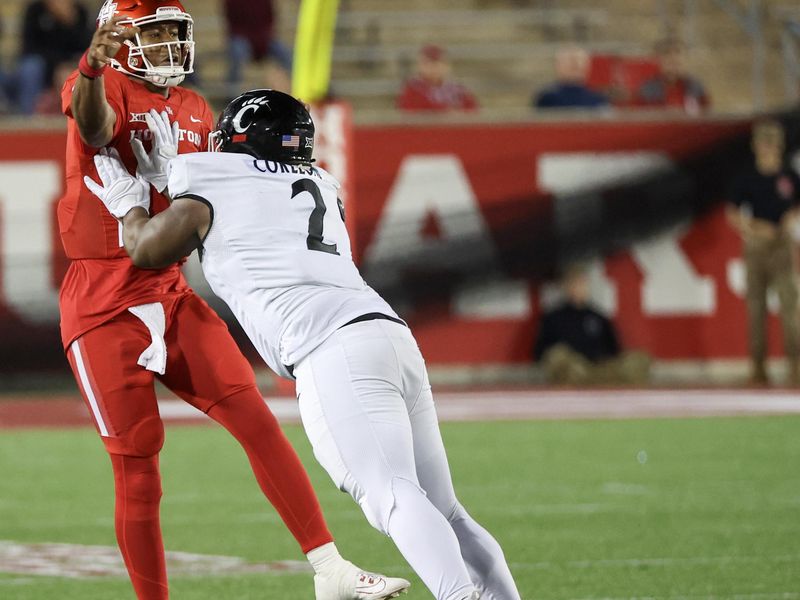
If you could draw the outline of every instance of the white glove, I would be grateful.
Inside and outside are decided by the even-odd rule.
[[[109,151],[104,148],[94,156],[94,160],[98,174],[102,182],[102,186],[98,184],[88,176],[84,176],[84,182],[88,189],[101,200],[112,215],[118,219],[122,219],[129,211],[138,206],[149,211],[150,203],[150,186],[141,176],[134,177],[128,172],[115,149]]]
[[[152,109],[145,116],[146,122],[152,134],[153,145],[149,156],[145,151],[142,142],[138,139],[134,138],[131,143],[133,152],[137,159],[138,165],[137,174],[141,175],[144,179],[155,187],[157,191],[162,192],[167,186],[169,174],[168,167],[169,161],[177,157],[179,138],[179,125],[177,121],[171,124],[166,112],[158,113]]]

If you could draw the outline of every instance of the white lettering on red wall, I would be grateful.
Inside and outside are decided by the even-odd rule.
[[[25,320],[32,323],[55,322],[58,317],[58,291],[53,285],[51,272],[53,252],[51,237],[52,205],[63,186],[60,165],[54,161],[24,161],[20,162],[0,162],[0,225],[0,258],[2,262],[2,299],[11,310]]]
[[[366,277],[375,276],[376,264],[390,277],[398,274],[386,273],[384,265],[389,262],[398,272],[410,265],[401,259],[412,248],[417,251],[434,250],[436,246],[445,245],[452,240],[469,239],[472,259],[481,262],[492,261],[497,254],[487,225],[480,210],[477,198],[459,158],[451,155],[413,156],[404,158],[390,192],[372,242],[365,251],[364,262]],[[531,311],[527,283],[504,280],[487,284],[467,284],[455,294],[452,305],[454,315],[465,318],[526,318]],[[434,238],[422,234],[427,219],[434,219],[439,226],[440,234]]]

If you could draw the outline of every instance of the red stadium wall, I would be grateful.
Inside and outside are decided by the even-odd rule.
[[[430,223],[436,223],[434,238],[448,237],[448,211],[458,215],[463,226],[465,211],[472,211],[474,229],[485,233],[485,245],[492,247],[493,208],[512,199],[531,198],[531,209],[545,217],[559,210],[560,194],[615,181],[655,165],[676,163],[746,131],[746,122],[598,122],[550,123],[437,127],[381,127],[357,129],[355,137],[356,247],[367,275],[372,255],[381,253],[381,235],[391,236],[391,204],[399,211],[406,207],[405,221],[417,222],[420,244],[430,243]],[[740,243],[719,210],[686,227],[634,246],[631,250],[595,266],[594,280],[604,306],[614,314],[626,345],[644,348],[663,359],[696,359],[742,357],[747,352]],[[429,361],[439,363],[518,362],[528,360],[545,290],[535,289],[524,280],[510,280],[456,294],[446,306],[413,319],[414,330]],[[777,350],[778,330],[772,318],[773,350]],[[552,218],[553,228],[558,228],[558,218]]]
[[[566,193],[626,178],[649,168],[672,164],[747,130],[744,121],[601,122],[355,127],[346,170],[349,174],[348,223],[354,237],[354,250],[368,279],[371,266],[393,251],[391,230],[398,221],[415,228],[418,244],[437,244],[467,232],[483,240],[487,254],[494,252],[493,230],[504,217],[502,207],[510,199],[530,198],[530,207],[558,228]],[[643,348],[664,359],[709,359],[742,357],[747,353],[740,243],[717,209],[688,226],[640,243],[595,267],[595,281],[601,302],[614,314],[626,344]],[[0,345],[52,343],[57,325],[57,288],[66,264],[59,242],[54,206],[60,192],[65,141],[63,132],[9,131],[0,135]],[[449,298],[412,317],[412,324],[429,363],[504,363],[528,361],[537,316],[550,289],[536,288],[526,280],[502,280],[458,290]],[[771,324],[773,351],[779,351],[779,332],[773,316]]]

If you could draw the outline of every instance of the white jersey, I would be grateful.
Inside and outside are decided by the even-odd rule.
[[[214,293],[227,303],[268,365],[282,376],[291,376],[291,367],[307,355],[339,328],[358,317],[370,313],[379,313],[398,318],[390,306],[364,282],[353,261],[341,203],[338,197],[339,183],[323,169],[258,160],[249,155],[230,153],[193,153],[179,156],[171,162],[168,187],[172,198],[192,198],[206,203],[211,209],[211,228],[202,243],[201,262],[204,274]]]

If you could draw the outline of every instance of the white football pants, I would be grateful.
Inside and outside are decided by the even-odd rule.
[[[478,588],[484,600],[520,600],[520,596],[499,545],[489,533],[474,521],[456,500],[424,361],[409,328],[387,320],[373,320],[349,325],[340,329],[295,366],[301,418],[317,459],[340,489],[347,492],[358,502],[371,525],[389,536],[437,600],[463,600]]]

